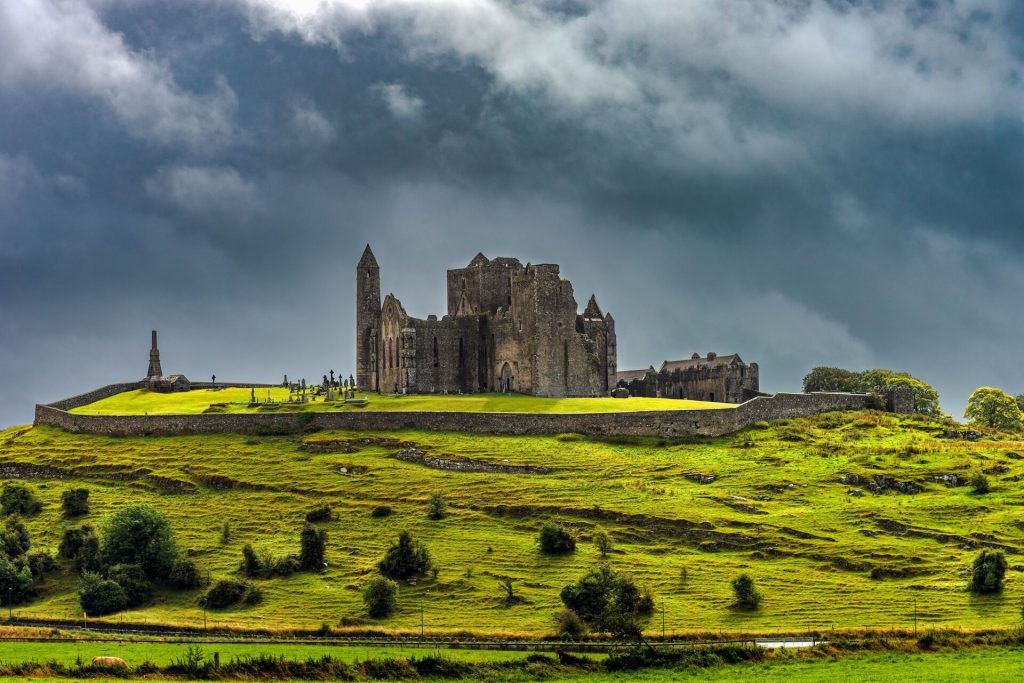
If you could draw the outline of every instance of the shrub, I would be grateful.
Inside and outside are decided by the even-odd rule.
[[[586,626],[583,621],[572,609],[564,608],[556,613],[554,617],[555,626],[557,634],[565,639],[574,640],[581,638],[586,632]]]
[[[173,587],[180,589],[192,589],[199,588],[203,583],[202,578],[197,567],[191,559],[185,558],[179,558],[174,563],[167,578],[168,583]]]
[[[30,567],[23,563],[16,563],[0,552],[0,604],[19,604],[28,600],[35,595],[32,573]]]
[[[240,569],[243,574],[249,577],[260,577],[264,575],[266,570],[258,555],[250,544],[246,544],[242,549],[243,559]]]
[[[41,581],[45,574],[49,573],[56,570],[58,566],[52,555],[48,552],[43,551],[30,554],[27,558],[27,563],[34,580]]]
[[[333,517],[331,506],[324,504],[313,509],[307,512],[304,519],[308,522],[313,523],[328,521],[330,521]]]
[[[220,543],[225,546],[230,541],[231,535],[231,531],[229,522],[224,521],[221,529],[220,538]]]
[[[572,611],[589,627],[621,637],[638,638],[644,621],[654,612],[654,601],[648,590],[639,587],[631,577],[618,573],[605,563],[590,570],[577,582],[564,587],[560,593],[560,597],[565,607]]]
[[[1024,414],[1014,398],[1000,389],[991,387],[980,387],[973,392],[969,398],[964,416],[979,424],[996,429],[1019,431],[1024,427]]]
[[[971,580],[968,587],[971,592],[977,594],[990,594],[1002,592],[1007,567],[1007,563],[1003,552],[998,550],[984,549],[974,560]]]
[[[102,553],[103,559],[108,565],[125,564],[138,564],[150,579],[166,578],[178,554],[170,523],[165,515],[149,505],[135,503],[114,513],[107,522],[104,529]]]
[[[974,493],[981,495],[986,494],[990,492],[990,484],[988,478],[983,474],[979,473],[971,477],[970,482]]]
[[[321,572],[326,568],[325,555],[327,536],[326,531],[314,527],[307,522],[300,535],[300,553],[298,561],[300,567],[305,570]]]
[[[208,591],[204,599],[207,607],[215,609],[225,608],[233,605],[241,601],[247,591],[249,584],[229,579],[221,579],[216,582]]]
[[[62,510],[64,518],[72,518],[89,513],[89,490],[82,488],[76,488],[74,489],[66,489],[62,494]]]
[[[428,519],[436,521],[447,517],[445,497],[439,493],[434,493],[431,497],[428,503],[426,515]]]
[[[1,542],[0,547],[9,557],[16,558],[25,554],[31,548],[31,538],[28,530],[22,522],[16,517],[11,517],[6,520],[4,530],[0,539]]]
[[[608,534],[602,530],[598,530],[594,535],[593,540],[595,547],[598,551],[601,558],[605,559],[612,549],[612,543]]]
[[[0,511],[4,515],[19,514],[29,516],[37,514],[43,508],[31,488],[19,482],[6,482],[0,490]]]
[[[542,527],[539,533],[539,542],[541,551],[545,553],[554,554],[558,554],[571,552],[575,550],[576,542],[574,537],[570,532],[560,525],[553,523],[545,523]]]
[[[391,545],[378,565],[378,569],[383,576],[395,580],[404,580],[425,574],[430,568],[432,563],[428,549],[421,543],[413,540],[409,531],[402,531],[399,535],[397,542]]]
[[[100,572],[102,565],[99,540],[92,526],[86,524],[79,528],[69,528],[64,530],[58,549],[58,557],[72,561],[76,571]]]
[[[90,616],[101,616],[117,612],[126,608],[128,600],[124,590],[119,584],[111,580],[105,580],[96,574],[86,573],[83,577],[83,581],[79,593],[79,603],[83,611]]]
[[[742,574],[732,581],[732,586],[735,598],[734,606],[741,609],[748,610],[757,610],[763,598],[762,594],[756,589],[754,581],[748,574]]]
[[[140,565],[120,564],[110,568],[108,572],[108,579],[120,586],[125,593],[127,607],[137,607],[145,603],[150,599],[152,592],[152,585]]]
[[[393,509],[389,506],[385,505],[381,505],[373,508],[371,512],[371,517],[376,518],[384,518],[393,515]]]
[[[362,597],[369,616],[375,618],[383,618],[391,615],[397,609],[397,597],[398,587],[395,582],[381,576],[371,578],[363,588]]]

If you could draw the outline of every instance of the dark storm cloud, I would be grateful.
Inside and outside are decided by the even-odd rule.
[[[794,389],[812,365],[890,366],[913,371],[941,389],[946,409],[959,414],[968,392],[982,383],[1024,390],[1024,369],[1011,361],[1024,327],[1019,311],[1022,201],[1022,11],[1012,2],[602,2],[598,3],[225,0],[218,4],[20,0],[0,6],[0,372],[0,424],[28,421],[33,403],[142,373],[150,327],[160,328],[166,368],[199,377],[270,379],[352,369],[352,267],[366,241],[374,245],[387,291],[394,291],[414,316],[444,312],[443,269],[463,265],[478,251],[562,264],[581,302],[593,292],[618,321],[620,367],[639,367],[698,351],[737,352],[761,364],[765,389]]]

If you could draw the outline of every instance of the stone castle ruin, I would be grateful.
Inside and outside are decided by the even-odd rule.
[[[480,253],[466,267],[447,271],[448,313],[439,319],[435,314],[423,319],[409,317],[398,298],[390,294],[381,301],[380,268],[368,245],[357,266],[356,339],[357,383],[361,390],[400,393],[474,393],[508,391],[547,397],[586,396],[607,396],[616,383],[616,339],[614,318],[602,312],[593,295],[582,315],[578,310],[571,283],[560,276],[558,264],[522,264],[515,258],[488,259]]]
[[[617,374],[617,386],[627,389],[631,396],[659,397],[697,400],[714,402],[740,403],[763,394],[759,391],[759,369],[757,363],[746,364],[737,354],[722,356],[709,352],[705,358],[695,352],[690,359],[670,361],[664,361],[658,371],[652,366],[644,370],[634,370],[622,371]]]

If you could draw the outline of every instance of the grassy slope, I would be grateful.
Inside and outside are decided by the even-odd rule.
[[[228,403],[221,412],[264,412],[268,410],[359,410],[398,411],[405,410],[563,413],[586,412],[625,412],[655,410],[709,409],[732,408],[733,404],[668,399],[633,397],[626,399],[598,398],[545,398],[514,394],[433,395],[385,396],[370,395],[367,407],[357,407],[339,402],[325,403],[320,401],[288,405],[288,389],[278,388],[256,390],[257,401],[266,401],[268,390],[276,403],[249,408],[250,389],[230,388],[215,390],[200,390],[168,394],[139,390],[122,393],[76,409],[71,412],[89,414],[189,414],[202,413],[213,403]]]
[[[1024,473],[1024,462],[1005,456],[1008,451],[1024,452],[1024,443],[934,439],[940,424],[876,413],[851,413],[779,422],[721,439],[675,443],[640,440],[618,442],[550,437],[502,437],[406,432],[392,434],[430,452],[514,465],[544,465],[558,468],[549,475],[488,474],[440,471],[389,457],[398,447],[371,443],[352,453],[313,454],[300,449],[299,437],[206,436],[124,439],[64,433],[51,428],[0,431],[0,462],[44,464],[68,470],[66,480],[34,480],[46,508],[29,522],[36,547],[56,548],[62,527],[58,502],[62,489],[83,484],[92,490],[93,524],[128,502],[148,502],[169,514],[182,544],[215,579],[236,570],[244,542],[280,553],[295,552],[303,512],[321,501],[331,502],[340,518],[327,524],[329,572],[261,582],[267,598],[257,607],[211,613],[211,624],[313,627],[362,614],[358,590],[397,531],[407,528],[427,543],[441,567],[440,578],[401,588],[401,612],[379,625],[419,631],[421,605],[427,629],[549,633],[559,589],[599,560],[588,540],[598,523],[610,532],[617,548],[609,560],[649,585],[666,611],[667,630],[756,630],[911,625],[916,601],[920,626],[996,627],[1016,624],[1024,588],[1021,570],[1011,570],[1003,596],[975,598],[963,591],[976,549],[970,534],[985,534],[1010,547],[1010,565],[1019,565],[1024,532],[1019,526],[1024,484],[1003,479]],[[940,473],[967,473],[996,465],[1009,467],[986,496],[927,482],[923,493],[850,496],[838,479],[843,473],[887,474],[905,482]],[[51,576],[38,600],[17,610],[27,616],[78,617],[74,574]],[[168,592],[149,607],[125,613],[124,620],[202,624],[196,594]],[[569,523],[582,539],[575,555],[543,557],[535,545],[536,529],[547,518]],[[742,570],[752,574],[767,597],[762,611],[752,614],[732,612],[729,581]],[[425,499],[440,491],[451,501],[451,517],[436,523],[424,518]],[[527,604],[500,607],[497,576],[512,576]],[[203,475],[218,475],[255,486],[217,491],[199,483]],[[912,571],[910,578],[871,580],[871,567]],[[389,436],[324,432],[305,437],[310,440]],[[369,509],[387,502],[397,513],[386,519],[371,519]],[[195,486],[194,493],[170,494],[167,479]],[[235,532],[226,547],[217,540],[225,519]],[[693,483],[685,474],[717,474],[713,484]],[[914,525],[909,533],[890,522]]]

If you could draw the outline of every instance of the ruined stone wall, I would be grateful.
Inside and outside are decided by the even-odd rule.
[[[756,398],[735,408],[707,410],[653,411],[622,413],[591,413],[559,414],[408,411],[380,412],[369,410],[333,412],[121,416],[73,414],[52,406],[36,405],[35,424],[58,427],[70,432],[130,436],[168,435],[239,432],[244,433],[280,433],[307,427],[369,431],[384,431],[406,429],[513,435],[573,433],[604,435],[675,437],[718,436],[737,431],[758,421],[805,416],[825,411],[862,409],[869,406],[870,396],[857,394],[818,393],[814,394],[782,394]]]

